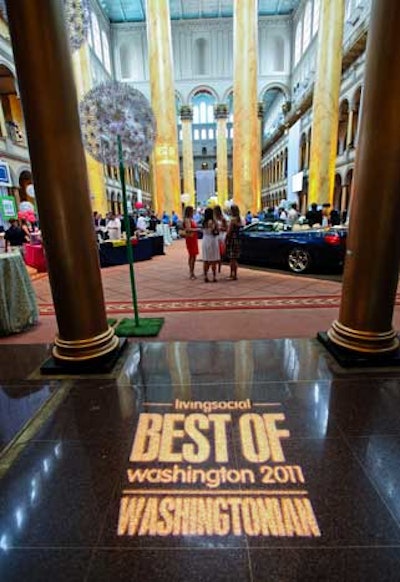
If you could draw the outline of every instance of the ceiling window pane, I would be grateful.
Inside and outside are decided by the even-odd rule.
[[[92,13],[91,18],[92,22],[93,40],[94,46],[94,50],[97,56],[101,61],[102,59],[102,50],[101,43],[100,30],[98,21],[97,17],[95,13]]]
[[[106,69],[110,74],[111,72],[111,67],[110,52],[108,39],[106,34],[105,31],[102,31],[102,36],[103,56],[103,61]]]
[[[313,26],[312,30],[313,36],[317,33],[319,28],[320,10],[321,7],[320,0],[314,0],[313,15]]]
[[[304,17],[303,34],[303,52],[307,49],[310,43],[311,37],[311,20],[312,12],[311,1],[309,1],[306,6],[305,9]]]
[[[302,23],[303,22],[299,21],[296,28],[295,41],[295,52],[294,57],[295,65],[299,62],[302,52]]]

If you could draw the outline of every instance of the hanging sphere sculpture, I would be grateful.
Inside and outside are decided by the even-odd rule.
[[[80,104],[81,123],[84,145],[87,151],[98,161],[102,163],[116,166],[120,163],[117,137],[121,138],[123,161],[127,166],[148,158],[153,148],[156,136],[156,127],[155,118],[149,103],[142,93],[126,84],[118,82],[109,82],[97,86],[86,94]]]

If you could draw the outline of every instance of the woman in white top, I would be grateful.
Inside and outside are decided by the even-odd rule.
[[[204,277],[204,282],[209,282],[208,275],[209,268],[211,267],[213,274],[213,282],[217,282],[216,275],[216,271],[217,265],[220,260],[219,239],[219,232],[217,224],[214,219],[213,214],[213,210],[210,208],[206,208],[204,216],[203,229],[202,250],[202,254]]]

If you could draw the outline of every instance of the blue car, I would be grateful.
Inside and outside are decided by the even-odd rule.
[[[241,253],[240,262],[255,264],[265,264],[287,268],[296,273],[303,273],[313,270],[323,269],[328,270],[338,270],[344,263],[346,248],[347,227],[324,228],[300,230],[277,230],[284,228],[282,224],[274,223],[258,222],[245,227],[241,231]]]

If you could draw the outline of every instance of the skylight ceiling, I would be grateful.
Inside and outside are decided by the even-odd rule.
[[[229,17],[233,17],[233,6],[234,0],[169,0],[171,17],[174,20],[179,20]],[[145,20],[146,12],[146,0],[98,0],[111,22],[140,22]],[[285,15],[290,14],[298,5],[301,0],[259,0],[259,16]]]

